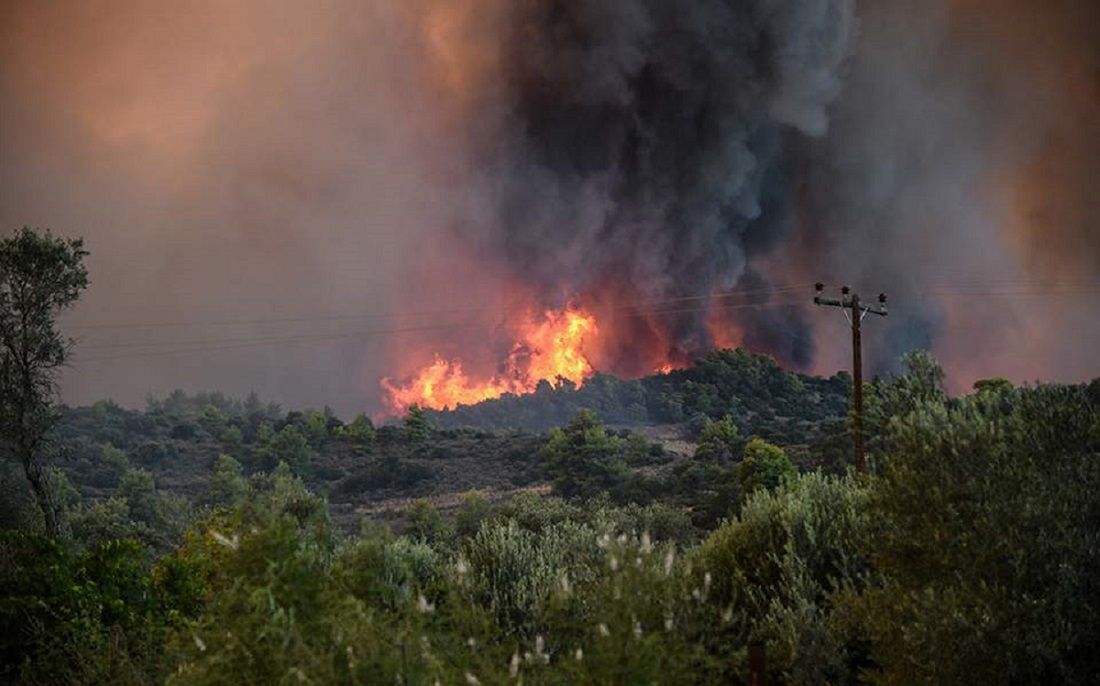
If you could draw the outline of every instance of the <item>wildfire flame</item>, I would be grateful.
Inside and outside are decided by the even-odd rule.
[[[546,310],[539,319],[529,316],[518,323],[519,335],[505,364],[505,372],[485,378],[476,378],[468,374],[459,360],[449,360],[436,355],[434,361],[414,374],[405,383],[396,383],[387,377],[381,381],[389,410],[396,414],[402,413],[413,404],[432,409],[448,409],[499,397],[507,393],[520,394],[534,392],[542,380],[556,386],[566,379],[579,387],[594,371],[585,353],[585,347],[598,333],[594,316],[580,309],[569,308],[562,310]]]

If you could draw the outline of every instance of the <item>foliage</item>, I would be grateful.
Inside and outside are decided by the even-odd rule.
[[[860,658],[862,645],[829,625],[835,596],[860,588],[868,567],[860,546],[870,521],[867,492],[848,478],[808,474],[791,479],[773,492],[762,490],[748,500],[740,515],[720,528],[693,553],[697,565],[713,574],[713,602],[738,608],[735,626],[738,636],[766,641],[773,676],[789,683],[855,683],[850,664]]]
[[[426,411],[418,405],[414,404],[408,408],[407,413],[403,421],[406,439],[409,443],[418,444],[424,443],[428,439],[431,430],[431,426],[428,420]]]
[[[368,448],[374,443],[375,437],[375,429],[371,420],[366,414],[360,413],[353,420],[353,421],[342,427],[338,435],[345,440],[360,448]]]
[[[1043,386],[995,394],[986,392],[950,402],[923,395],[912,402],[914,410],[890,421],[888,441],[892,449],[873,485],[873,506],[882,523],[868,549],[882,582],[856,601],[874,646],[872,654],[879,667],[867,675],[874,683],[1092,683],[1100,670],[1095,646],[1100,642],[1100,585],[1096,585],[1096,570],[1100,568],[1100,498],[1100,436],[1094,431],[1100,415],[1082,387]]]
[[[150,683],[163,677],[168,668],[159,650],[170,630],[199,610],[196,570],[172,556],[151,564],[143,548],[131,541],[107,541],[75,556],[56,541],[20,533],[0,533],[0,620],[7,629],[0,633],[0,678],[6,682],[94,684],[101,683]]]
[[[782,449],[759,438],[752,438],[745,447],[742,461],[738,464],[737,471],[741,492],[745,494],[750,494],[760,489],[773,489],[794,476],[797,470]]]
[[[480,492],[472,491],[464,495],[458,511],[455,517],[455,533],[461,537],[469,537],[477,533],[481,526],[482,522],[490,516],[492,508],[488,500]]]
[[[556,493],[566,497],[587,497],[602,491],[610,490],[618,486],[624,476],[625,466],[621,455],[622,447],[620,439],[609,434],[600,423],[593,412],[582,409],[565,428],[551,430],[542,454],[546,472],[551,479]]]
[[[243,476],[241,464],[229,455],[221,454],[216,458],[206,491],[200,500],[201,504],[218,507],[235,507],[241,503],[247,493],[248,485],[246,480]]]
[[[522,428],[543,431],[565,424],[581,410],[589,410],[606,423],[624,425],[683,422],[694,417],[719,419],[728,414],[737,417],[743,434],[781,434],[793,444],[813,437],[813,427],[820,421],[846,416],[851,382],[846,373],[825,379],[796,374],[783,369],[769,356],[752,354],[742,350],[717,350],[703,356],[688,368],[628,381],[601,374],[594,375],[579,388],[570,383],[542,386],[535,393],[519,396],[511,395],[450,411],[428,413],[436,427]]]
[[[407,513],[408,520],[406,533],[412,540],[428,543],[438,543],[444,541],[449,536],[449,531],[437,509],[427,499],[419,499],[412,504]]]
[[[0,458],[19,461],[42,514],[46,531],[54,535],[61,531],[60,509],[50,492],[42,463],[43,454],[48,442],[48,433],[56,421],[54,402],[56,372],[67,360],[71,344],[55,327],[55,316],[74,304],[88,284],[88,275],[82,260],[87,254],[80,239],[63,239],[25,227],[12,236],[0,239]]]
[[[734,423],[731,416],[727,414],[721,420],[713,421],[707,418],[699,436],[698,443],[695,453],[697,459],[709,460],[725,464],[735,461],[743,446],[743,442],[739,429]]]
[[[313,452],[305,435],[293,424],[288,424],[271,438],[269,446],[262,454],[264,463],[271,466],[281,463],[286,464],[295,474],[302,475],[306,473],[312,460]]]

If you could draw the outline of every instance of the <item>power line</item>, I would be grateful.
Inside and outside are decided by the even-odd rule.
[[[498,308],[488,307],[449,308],[433,310],[335,315],[302,316],[245,320],[239,319],[227,319],[202,321],[96,324],[73,324],[66,328],[78,330],[159,328],[179,328],[205,326],[256,325],[280,323],[310,323],[322,321],[340,321],[385,318],[436,316],[459,314],[479,314],[486,313],[521,314],[532,310],[529,305]],[[792,293],[806,288],[810,284],[797,284],[751,289],[719,291],[712,294],[624,301],[613,305],[613,309],[628,308],[641,306],[754,295]]]
[[[362,331],[341,331],[325,334],[284,335],[164,341],[131,341],[81,345],[79,350],[99,350],[140,349],[132,353],[76,359],[82,362],[100,362],[134,358],[211,352],[270,345],[335,341],[343,339],[465,329],[493,328],[482,322],[470,322],[373,329]],[[777,299],[770,297],[796,292],[797,286],[778,286],[767,288],[724,291],[708,296],[693,296],[625,302],[609,308],[623,312],[625,316],[649,317],[653,316],[757,308],[791,307],[799,304],[799,300]],[[1020,291],[917,290],[918,295],[981,297],[1020,295]],[[532,308],[514,308],[510,310],[498,310],[491,308],[468,308],[461,310],[437,310],[437,314],[456,313],[501,312],[528,313]],[[709,302],[698,307],[642,307],[648,305],[684,303],[704,300]],[[1085,294],[1100,292],[1094,290],[1064,291],[1034,291],[1034,295]],[[751,295],[761,296],[765,299],[749,302],[724,302],[733,297],[744,298]],[[365,315],[361,316],[398,316],[424,313],[400,313]],[[290,318],[296,321],[320,321],[330,318]],[[254,320],[269,322],[285,320]]]
[[[78,362],[93,362],[205,352],[209,352],[287,343],[324,342],[352,338],[363,338],[419,332],[487,328],[482,322],[453,325],[438,325],[392,329],[383,329],[325,334],[283,337],[258,337],[184,342],[122,343],[112,346],[83,346],[83,349],[113,349],[123,347],[154,347],[162,345],[197,345],[202,347],[181,348],[168,350],[147,350],[121,355],[84,358],[74,357]],[[794,306],[796,301],[774,302],[768,301],[671,310],[627,312],[627,317],[680,313],[707,312],[715,309],[726,310],[752,308],[767,306]]]

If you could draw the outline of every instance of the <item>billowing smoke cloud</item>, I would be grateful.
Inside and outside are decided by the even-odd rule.
[[[1053,375],[1076,380],[1100,372],[1085,340],[1100,341],[1100,324],[1092,304],[1100,271],[1100,224],[1094,192],[1100,173],[1100,6],[1089,0],[1049,3],[1014,0],[895,0],[861,4],[861,36],[847,74],[844,91],[832,110],[830,135],[814,144],[802,234],[788,247],[814,256],[808,263],[832,283],[852,282],[870,296],[886,289],[896,303],[890,320],[870,322],[875,332],[866,337],[874,369],[887,369],[903,350],[931,346],[945,363],[957,389],[979,376],[1001,373],[1025,380]],[[817,369],[828,370],[844,364],[848,356],[842,320],[819,328]]]
[[[850,50],[854,31],[854,6],[849,0],[797,2],[702,0],[687,3],[676,0],[549,0],[508,4],[494,19],[500,42],[500,83],[485,92],[471,119],[494,214],[464,226],[489,254],[501,256],[516,274],[556,298],[612,292],[615,297],[660,298],[707,295],[739,284],[752,257],[781,242],[790,232],[794,198],[786,147],[789,138],[824,135],[829,127],[826,108],[841,90],[841,67]],[[694,354],[711,346],[701,308],[614,328],[634,349],[649,345],[642,337],[655,326],[675,349]],[[799,364],[809,362],[808,333],[789,333],[784,357]],[[794,319],[762,315],[758,340],[798,324]],[[640,372],[621,353],[610,365],[632,374]]]
[[[822,279],[892,296],[892,317],[870,323],[865,339],[873,368],[884,369],[906,348],[931,344],[959,385],[981,375],[1078,378],[1100,374],[1093,349],[1100,339],[1093,284],[1050,295],[1037,280],[1096,279],[1100,260],[1095,190],[1100,172],[1100,7],[1090,0],[1043,3],[1018,0],[754,0],[325,0],[309,3],[199,1],[178,5],[118,0],[106,3],[6,1],[0,12],[0,231],[31,223],[87,237],[94,285],[66,325],[82,340],[64,391],[71,403],[111,396],[130,404],[176,387],[259,393],[287,404],[377,409],[377,379],[431,359],[432,351],[500,360],[492,329],[508,306],[534,298],[556,306],[576,297],[598,310],[626,301],[702,296],[727,288],[758,290]],[[703,307],[670,307],[660,314],[614,321],[600,368],[648,372],[651,349],[690,355],[714,343],[742,343],[795,365],[828,373],[849,364],[844,319],[780,296],[774,306],[705,313]]]

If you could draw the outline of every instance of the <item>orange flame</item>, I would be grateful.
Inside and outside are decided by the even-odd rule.
[[[529,317],[519,324],[519,338],[507,360],[505,373],[484,379],[473,378],[465,372],[461,362],[436,356],[434,362],[418,371],[406,383],[396,383],[387,377],[380,382],[386,393],[386,403],[391,413],[400,414],[413,404],[433,409],[448,409],[499,397],[507,393],[532,393],[542,380],[558,386],[565,379],[579,386],[593,373],[593,368],[585,354],[585,345],[598,334],[595,317],[579,309],[547,310],[539,321]]]

